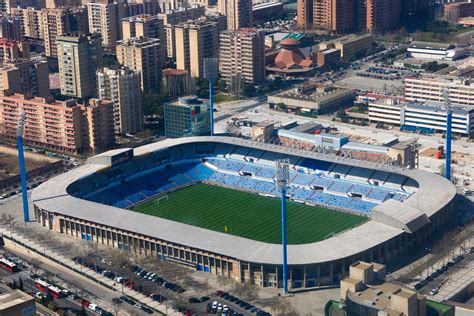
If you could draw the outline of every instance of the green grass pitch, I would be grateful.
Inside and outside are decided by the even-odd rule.
[[[256,194],[204,184],[196,184],[170,193],[167,198],[157,198],[149,200],[132,208],[131,210],[175,221],[268,243],[281,244],[281,200],[260,196]],[[367,218],[324,208],[305,205],[288,201],[287,206],[287,236],[288,244],[303,244],[319,241],[331,236],[331,234],[340,232],[365,222]]]

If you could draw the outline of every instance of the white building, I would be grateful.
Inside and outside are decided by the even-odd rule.
[[[430,101],[443,102],[443,89],[449,89],[450,98],[453,103],[460,104],[474,108],[474,83],[470,79],[446,76],[428,75],[424,75],[419,78],[407,78],[404,80],[405,90],[405,97],[407,101],[413,101],[417,100],[422,101]]]
[[[427,133],[446,132],[446,112],[442,107],[442,103],[438,102],[421,103],[411,102],[401,102],[391,99],[383,99],[368,103],[369,121],[399,126],[401,130]],[[453,105],[452,128],[452,132],[470,137],[474,137],[474,108],[470,108],[460,105]]]
[[[116,134],[127,134],[140,132],[143,128],[143,114],[141,88],[141,76],[140,72],[136,72],[128,69],[113,69],[103,68],[97,72],[98,98],[105,99],[113,101],[114,105],[114,125]]]
[[[430,60],[442,60],[453,61],[465,57],[467,52],[466,50],[461,48],[456,48],[453,44],[448,44],[425,42],[413,41],[407,50],[407,51],[411,58]]]

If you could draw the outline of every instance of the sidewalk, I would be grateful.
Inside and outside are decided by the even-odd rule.
[[[93,281],[111,290],[116,291],[120,296],[123,289],[123,295],[127,295],[133,298],[140,303],[145,304],[166,315],[183,315],[164,304],[161,304],[153,300],[138,292],[122,286],[121,284],[117,284],[112,280],[88,268],[76,263],[70,259],[65,257],[60,254],[45,247],[29,239],[14,232],[12,233],[6,229],[0,228],[0,233],[4,235],[4,239],[7,247],[26,254],[30,257],[39,257],[44,260],[49,260],[53,264],[55,264],[63,269],[68,269],[67,273],[75,273],[80,277],[90,282]],[[109,302],[102,301],[98,304],[112,311],[113,309]],[[14,241],[22,245],[19,245],[11,242],[9,243],[10,236],[12,236]]]

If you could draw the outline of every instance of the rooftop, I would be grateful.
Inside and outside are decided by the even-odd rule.
[[[30,301],[34,302],[34,298],[31,296],[19,290],[17,290],[12,292],[4,294],[0,296],[0,310],[4,310],[13,306]]]

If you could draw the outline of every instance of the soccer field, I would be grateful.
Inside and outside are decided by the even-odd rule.
[[[281,244],[281,203],[279,199],[265,197],[250,193],[204,184],[196,184],[177,191],[169,193],[167,197],[151,199],[131,209],[135,211],[171,220],[259,241],[276,244]],[[365,222],[368,218],[319,207],[314,207],[288,201],[287,206],[287,236],[288,244],[303,244],[319,241],[329,237],[333,234],[340,232]]]

